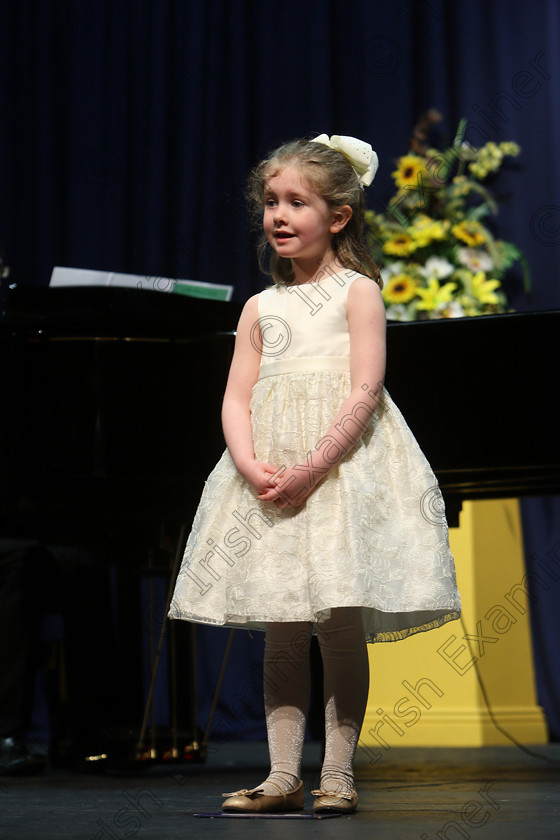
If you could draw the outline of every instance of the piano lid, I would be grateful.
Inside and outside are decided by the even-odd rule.
[[[243,304],[148,290],[117,287],[46,287],[18,286],[7,291],[2,332],[32,334],[41,330],[50,337],[102,337],[173,338],[187,340],[205,333],[229,332],[235,330]]]

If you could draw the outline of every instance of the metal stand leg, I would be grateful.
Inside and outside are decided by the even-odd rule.
[[[179,567],[184,551],[187,527],[182,525],[176,551],[158,643],[157,650],[154,657],[152,647],[150,651],[151,671],[149,688],[141,727],[136,747],[136,760],[145,759],[145,746],[144,741],[148,724],[148,718],[152,713],[152,746],[149,757],[155,758],[155,739],[153,698],[155,684],[165,637],[168,621],[167,617],[169,610]],[[195,626],[192,624],[191,653],[193,665],[192,698],[193,720],[193,750],[198,751],[205,757],[212,724],[235,631],[230,631],[212,703],[210,714],[201,745],[197,741],[197,697],[196,674],[196,643]],[[174,633],[171,626],[171,688],[172,692],[171,705],[172,751],[167,754],[168,758],[179,760],[178,743],[176,689],[176,649]]]
[[[137,760],[141,760],[144,755],[144,741],[148,719],[151,709],[153,712],[153,694],[166,631],[167,619],[176,579],[183,551],[186,535],[186,527],[183,523],[181,530],[177,546],[167,597],[159,638],[156,654],[152,663],[151,676],[147,698],[145,706],[143,719],[138,740],[136,747],[136,756]],[[173,743],[176,744],[177,733],[176,728],[176,721],[174,721]]]

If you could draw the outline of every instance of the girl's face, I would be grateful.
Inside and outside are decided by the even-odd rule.
[[[332,235],[340,229],[340,225],[335,222],[335,216],[323,198],[319,195],[308,181],[303,178],[298,168],[287,166],[265,181],[265,202],[263,218],[264,231],[270,244],[280,256],[298,261],[315,260],[322,262],[330,251]]]

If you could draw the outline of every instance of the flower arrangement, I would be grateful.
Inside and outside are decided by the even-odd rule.
[[[367,244],[381,271],[384,282],[383,295],[389,320],[404,321],[471,316],[508,311],[507,301],[502,285],[504,274],[518,260],[522,266],[526,285],[528,273],[524,256],[514,244],[495,238],[483,219],[498,212],[497,203],[483,182],[491,174],[497,172],[507,156],[516,157],[521,150],[515,142],[487,143],[482,148],[475,148],[464,140],[466,121],[460,123],[452,146],[444,151],[431,148],[423,141],[427,134],[422,129],[442,118],[432,110],[415,129],[409,152],[397,160],[396,169],[392,174],[398,191],[389,201],[385,214],[366,211]]]

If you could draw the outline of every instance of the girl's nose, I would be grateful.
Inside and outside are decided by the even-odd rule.
[[[278,203],[275,208],[274,212],[274,216],[273,216],[275,224],[278,224],[286,221],[286,214],[284,204]]]

